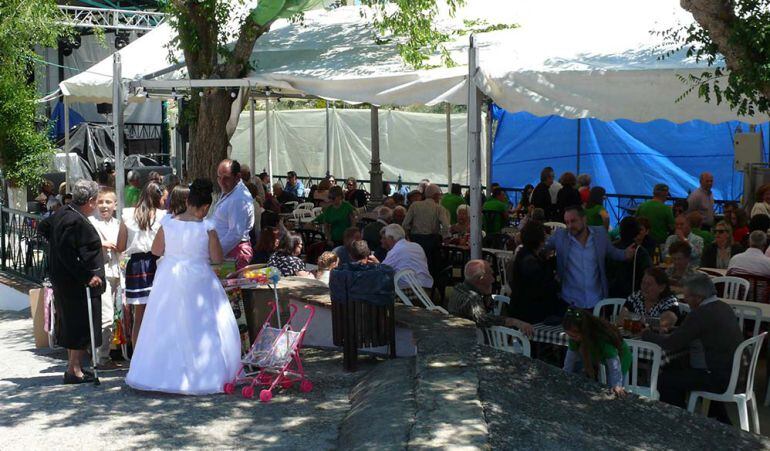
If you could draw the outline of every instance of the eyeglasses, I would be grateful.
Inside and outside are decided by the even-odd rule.
[[[715,229],[715,233],[719,234],[720,233],[725,233],[729,232],[725,229]]]

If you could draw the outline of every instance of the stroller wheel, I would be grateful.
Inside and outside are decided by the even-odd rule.
[[[232,383],[225,383],[224,386],[224,393],[227,394],[233,394],[235,390],[235,385]]]
[[[304,379],[300,384],[299,388],[301,392],[305,393],[309,392],[313,389],[313,385],[311,381],[307,379]]]
[[[254,395],[254,388],[251,386],[244,386],[242,390],[242,395],[244,398],[251,399]]]
[[[265,389],[260,392],[260,401],[264,403],[270,402],[272,398],[272,392],[269,390]]]

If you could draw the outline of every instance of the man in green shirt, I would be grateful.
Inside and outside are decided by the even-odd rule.
[[[703,239],[703,243],[704,249],[709,246],[714,242],[714,235],[709,231],[702,229],[704,217],[701,213],[696,211],[693,211],[687,214],[687,220],[689,221],[691,228],[691,232],[696,235]]]
[[[455,225],[457,222],[457,208],[461,205],[465,203],[465,201],[461,194],[461,188],[459,184],[453,183],[451,186],[451,192],[442,197],[441,204],[450,214],[450,224]]]
[[[124,193],[124,207],[128,208],[135,207],[140,197],[141,193],[141,187],[140,174],[136,171],[129,171],[127,178],[128,183],[125,188]]]
[[[663,243],[674,228],[674,219],[671,207],[665,204],[665,202],[669,194],[669,189],[667,185],[663,184],[658,184],[654,187],[652,199],[643,203],[638,207],[637,216],[647,218],[651,224],[650,234],[655,240],[657,244]]]
[[[345,230],[355,224],[354,220],[355,216],[356,210],[349,202],[343,200],[342,188],[338,186],[333,186],[329,191],[329,196],[328,198],[331,203],[321,214],[314,219],[314,222],[324,224],[327,232],[327,239],[331,239],[336,247],[342,244]]]
[[[499,233],[503,227],[503,224],[507,223],[509,206],[508,199],[503,189],[499,187],[495,187],[492,192],[492,197],[483,204],[482,209],[484,217],[484,229],[487,234],[495,234]],[[488,214],[492,212],[496,212],[496,215]],[[494,217],[494,220],[490,222],[490,218]]]

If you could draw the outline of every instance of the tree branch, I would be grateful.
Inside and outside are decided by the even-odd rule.
[[[232,55],[220,68],[224,78],[239,78],[247,75],[249,67],[249,60],[257,39],[270,30],[272,22],[262,26],[257,25],[253,20],[251,16],[247,16],[241,25],[239,30],[238,39],[234,45]]]

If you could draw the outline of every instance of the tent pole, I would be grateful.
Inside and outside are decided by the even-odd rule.
[[[123,130],[124,126],[122,92],[122,67],[121,54],[116,51],[113,56],[113,102],[112,106],[113,116],[113,135],[116,179],[115,177],[117,200],[117,220],[121,221],[122,211],[125,206],[123,196],[125,180],[123,138]]]
[[[71,192],[71,168],[69,155],[70,145],[70,129],[69,106],[68,96],[63,96],[64,120],[64,142],[65,164],[65,176],[66,192]]]
[[[469,71],[467,80],[468,88],[467,116],[468,142],[468,152],[470,160],[469,167],[471,237],[470,241],[471,259],[480,259],[482,255],[481,228],[481,148],[480,134],[481,124],[481,93],[475,83],[478,59],[475,37],[471,34],[469,49]]]
[[[255,128],[255,101],[252,97],[249,100],[250,124],[249,144],[250,154],[250,167],[253,175],[255,173],[256,169]]]
[[[379,108],[375,105],[370,105],[370,111],[371,117],[370,121],[371,127],[371,160],[370,183],[370,202],[374,205],[378,205],[382,203],[383,192],[382,189],[382,175],[380,157],[379,115]]]
[[[492,195],[492,140],[492,109],[490,103],[486,112],[487,114],[485,124],[486,128],[485,139],[486,161],[486,179],[487,195],[491,197]]]
[[[451,191],[452,179],[452,143],[451,139],[452,135],[451,130],[451,104],[447,102],[445,105],[446,113],[446,136],[447,158],[447,184],[448,190],[446,191]]]
[[[331,173],[331,141],[330,118],[330,110],[329,106],[328,101],[325,101],[325,119],[326,141],[326,176],[329,176]]]
[[[580,170],[581,148],[581,118],[577,118],[577,137],[576,156],[577,160],[576,165],[576,174],[580,176]]]
[[[266,97],[265,102],[265,107],[266,131],[267,153],[267,169],[269,184],[269,190],[272,194],[273,191],[272,186],[272,179],[273,175],[272,166],[272,152],[271,141],[270,110],[270,99]]]

